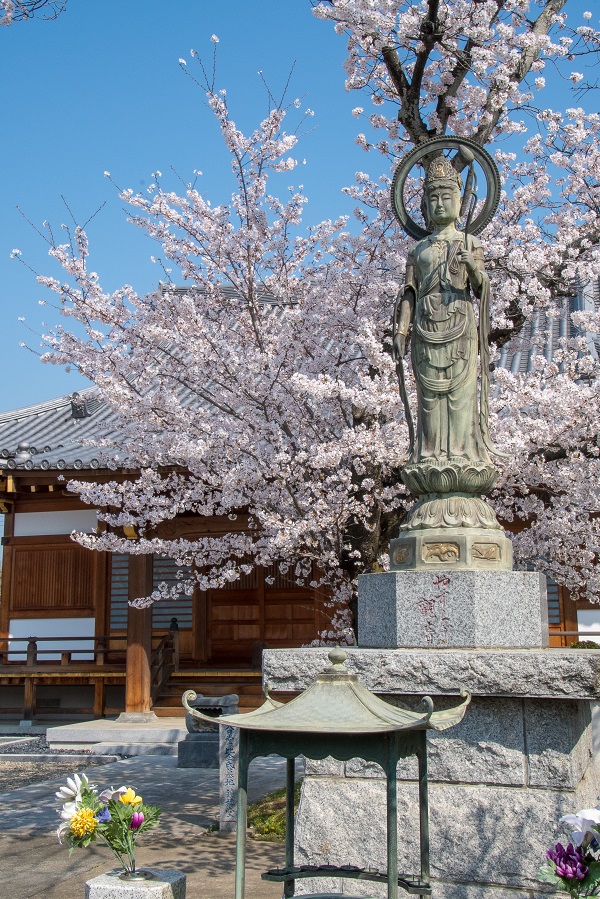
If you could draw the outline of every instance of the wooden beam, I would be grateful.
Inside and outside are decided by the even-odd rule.
[[[151,653],[152,631],[152,608],[140,609],[129,606],[127,624],[126,677],[126,713],[146,713],[151,711]],[[149,595],[152,591],[152,555],[129,554],[128,595],[129,601],[140,597]]]

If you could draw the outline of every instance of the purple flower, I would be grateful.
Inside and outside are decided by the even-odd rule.
[[[100,823],[105,823],[111,820],[111,816],[107,806],[105,806],[96,816],[96,820]]]
[[[130,824],[130,830],[137,830],[142,824],[144,820],[144,814],[137,811],[133,813],[132,818]]]
[[[557,843],[554,849],[546,852],[547,858],[555,864],[557,876],[569,880],[583,880],[588,872],[589,868],[585,863],[585,851],[579,847],[575,848],[571,842],[565,849],[561,843]]]

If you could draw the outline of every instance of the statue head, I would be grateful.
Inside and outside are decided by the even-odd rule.
[[[462,181],[461,177],[447,157],[440,156],[434,159],[428,166],[425,179],[422,209],[427,225],[432,230],[437,222],[433,207],[443,205],[451,216],[453,221],[457,221],[460,217]]]

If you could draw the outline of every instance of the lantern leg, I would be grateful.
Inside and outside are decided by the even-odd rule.
[[[289,870],[294,867],[294,792],[295,770],[295,758],[288,758],[286,766],[286,819],[285,842],[286,869]],[[295,883],[294,879],[285,880],[284,887],[284,898],[288,899],[294,895],[295,887]]]
[[[248,770],[249,764],[246,743],[246,736],[243,730],[240,730],[239,745],[238,776],[237,820],[236,831],[236,859],[235,882],[235,899],[244,899],[247,816],[247,798]]]
[[[420,843],[421,882],[430,883],[430,856],[429,833],[428,790],[427,747],[426,731],[422,731],[421,747],[417,753],[418,759],[419,788]]]
[[[397,765],[398,759],[394,747],[390,746],[388,758],[387,781],[387,867],[388,889],[388,899],[398,899],[398,860],[397,837]]]

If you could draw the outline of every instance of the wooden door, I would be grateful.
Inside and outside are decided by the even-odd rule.
[[[207,622],[206,635],[208,663],[214,665],[230,665],[234,667],[247,667],[251,666],[254,644],[261,641],[264,625],[264,579],[255,568],[249,575],[243,576],[226,588],[207,591]]]
[[[206,643],[208,664],[249,668],[259,646],[274,648],[297,647],[311,642],[323,626],[318,602],[313,590],[296,584],[294,575],[280,572],[277,564],[266,570],[259,568],[226,588],[206,592]]]

